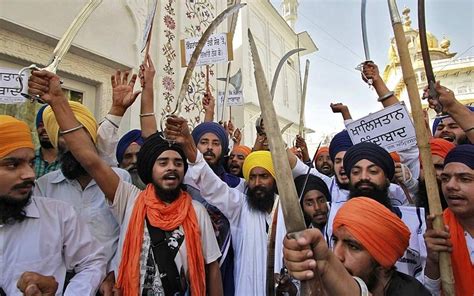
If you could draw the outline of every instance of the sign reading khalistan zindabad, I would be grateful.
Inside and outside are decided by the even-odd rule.
[[[347,124],[346,127],[353,144],[355,144],[366,141],[374,143],[384,148],[389,152],[405,150],[416,145],[416,136],[414,127],[405,105],[402,102],[388,107]]]

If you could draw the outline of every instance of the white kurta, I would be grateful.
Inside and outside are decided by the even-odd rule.
[[[265,295],[267,247],[267,242],[266,223],[271,224],[271,215],[266,213],[252,209],[248,204],[246,195],[236,189],[231,188],[216,175],[207,164],[203,158],[199,151],[195,163],[190,163],[189,169],[186,175],[184,183],[195,183],[203,198],[216,207],[227,217],[230,223],[235,257],[234,278],[235,276],[235,295]]]

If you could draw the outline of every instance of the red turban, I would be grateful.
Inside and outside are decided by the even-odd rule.
[[[429,142],[430,144],[431,149],[431,153],[432,155],[436,155],[444,159],[448,153],[451,149],[455,148],[454,144],[448,141],[441,138],[431,138]]]
[[[234,146],[232,151],[238,152],[244,154],[242,155],[247,156],[252,152],[251,148],[248,147],[243,145],[237,145],[239,146]]]
[[[381,266],[387,269],[391,268],[399,258],[403,255],[409,244],[410,232],[408,228],[401,219],[380,203],[372,199],[365,197],[352,198],[341,207],[334,218],[333,227],[334,231],[344,225],[347,230],[369,253]]]
[[[2,158],[14,151],[21,148],[29,148],[34,149],[34,146],[32,140],[31,132],[28,126],[25,122],[18,120],[13,117],[6,115],[0,115],[0,158]]]

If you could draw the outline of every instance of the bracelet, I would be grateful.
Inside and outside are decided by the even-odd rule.
[[[378,98],[377,100],[378,102],[382,102],[390,97],[394,95],[394,92],[392,91],[390,91],[384,95],[383,96]]]
[[[58,132],[60,133],[58,134],[63,135],[70,133],[81,129],[84,128],[84,125],[80,124],[79,126],[63,131]]]
[[[113,120],[107,117],[107,114],[104,118],[104,120],[106,120],[116,128],[118,129],[119,127]]]
[[[463,131],[466,133],[467,133],[474,130],[474,126],[469,128]]]
[[[368,290],[367,286],[363,280],[358,277],[354,276],[353,277],[354,279],[358,285],[361,291],[361,296],[368,296]]]
[[[145,113],[138,115],[141,117],[155,116],[155,113],[153,112],[151,113]]]

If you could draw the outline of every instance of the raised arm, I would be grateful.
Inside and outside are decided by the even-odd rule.
[[[448,113],[458,125],[462,128],[470,142],[474,144],[474,112],[471,111],[457,100],[453,92],[447,88],[441,85],[439,81],[435,84],[435,88],[439,95],[439,100],[443,107],[443,111]],[[429,99],[430,108],[434,108],[435,104],[438,104],[434,101]]]
[[[106,198],[111,202],[113,202],[115,194],[119,181],[119,177],[99,156],[90,136],[83,128],[79,128],[81,125],[75,117],[65,96],[61,88],[60,79],[57,75],[44,70],[42,71],[32,71],[28,84],[30,95],[38,95],[46,102],[50,105],[54,113],[62,134],[66,142],[69,149],[75,157],[89,174],[93,177],[103,192]]]
[[[215,108],[215,99],[211,92],[209,87],[207,87],[202,102],[205,113],[204,120],[204,122],[211,122],[214,120]]]
[[[156,119],[154,111],[154,84],[155,68],[150,55],[147,55],[144,63],[140,66],[140,70],[139,74],[142,86],[142,92],[140,114],[140,121],[142,133],[142,137],[146,139],[148,137],[153,134],[157,132],[157,126]]]
[[[344,121],[348,120],[352,120],[352,119],[348,106],[341,103],[331,103],[330,106],[334,114],[335,113],[340,113],[342,116]]]
[[[379,102],[381,102],[384,107],[388,107],[395,104],[399,102],[394,93],[390,91],[387,87],[385,83],[379,74],[379,70],[376,64],[371,61],[364,63],[363,67],[362,76],[363,81],[367,83],[369,78],[373,80],[373,86],[377,93],[379,97]]]

